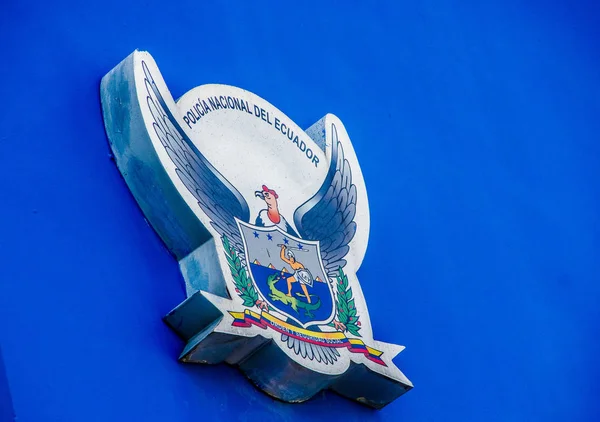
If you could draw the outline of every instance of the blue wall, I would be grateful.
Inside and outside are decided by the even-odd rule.
[[[197,1],[7,2],[0,5],[0,95],[0,190],[3,199],[0,217],[0,341],[18,421],[131,421],[264,420],[545,421],[594,421],[600,414],[596,381],[600,373],[598,330],[600,319],[600,69],[600,10],[597,2],[497,2],[465,1],[388,2],[384,5],[307,2],[297,9],[277,2],[230,2],[214,5]],[[177,265],[144,220],[109,157],[99,103],[99,79],[136,47],[153,53],[175,97],[197,85],[216,82],[241,86],[267,99],[305,128],[328,112],[336,113],[346,124],[361,162],[369,193],[373,219],[369,250],[359,275],[369,304],[376,338],[408,345],[397,361],[416,388],[378,413],[326,393],[303,405],[283,405],[258,392],[233,368],[180,365],[175,361],[183,344],[159,319],[185,297]]]

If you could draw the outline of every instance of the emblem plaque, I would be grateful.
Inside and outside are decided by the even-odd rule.
[[[118,168],[146,218],[179,263],[186,287],[187,299],[163,319],[186,343],[179,359],[183,362],[236,365],[261,391],[287,402],[303,402],[325,388],[374,408],[381,408],[413,387],[392,360],[404,347],[374,340],[367,307],[356,274],[366,252],[370,219],[365,183],[352,145],[342,122],[330,113],[304,131],[270,103],[243,89],[225,85],[201,85],[174,101],[151,55],[136,50],[101,80],[101,96],[106,132]]]

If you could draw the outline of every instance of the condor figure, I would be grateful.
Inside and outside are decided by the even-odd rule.
[[[276,226],[292,236],[299,237],[298,235],[286,220],[284,216],[280,214],[278,207],[278,195],[273,189],[269,189],[266,185],[262,185],[262,191],[255,191],[255,196],[265,201],[267,208],[260,211],[255,221],[255,226],[264,227]]]

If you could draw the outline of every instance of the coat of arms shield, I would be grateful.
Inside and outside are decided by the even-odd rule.
[[[273,309],[305,328],[311,326],[328,324],[333,320],[335,313],[333,291],[322,262],[318,241],[310,241],[301,239],[284,232],[278,226],[262,227],[256,226],[237,220],[242,237],[250,276],[258,292]]]

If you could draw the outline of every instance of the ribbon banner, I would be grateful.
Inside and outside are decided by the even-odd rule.
[[[247,328],[252,326],[256,326],[265,329],[269,328],[286,335],[313,344],[325,347],[341,348],[346,347],[351,353],[361,353],[369,360],[383,366],[387,366],[381,358],[383,352],[367,346],[361,339],[347,338],[342,332],[317,332],[304,329],[298,327],[290,324],[266,312],[259,314],[248,309],[243,312],[236,312],[228,311],[234,317],[233,326]]]

